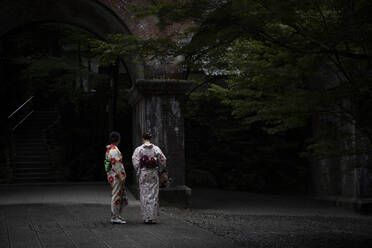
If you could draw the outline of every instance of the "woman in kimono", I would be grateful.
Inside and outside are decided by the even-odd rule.
[[[123,207],[128,204],[125,187],[125,183],[126,175],[122,159],[122,155],[120,151],[117,146],[120,142],[120,134],[117,132],[112,132],[110,135],[110,142],[111,144],[106,147],[107,149],[105,157],[108,164],[108,166],[105,165],[107,173],[107,177],[112,189],[111,200],[111,223],[116,224],[125,224],[126,222],[121,216],[122,211]]]
[[[143,134],[142,140],[143,144],[135,149],[132,158],[133,165],[137,175],[139,186],[140,192],[140,196],[141,210],[144,223],[149,224],[153,224],[158,222],[159,210],[159,172],[165,170],[166,166],[166,158],[159,147],[151,143],[151,134],[147,132]]]

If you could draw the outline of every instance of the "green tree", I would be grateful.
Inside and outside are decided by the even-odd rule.
[[[200,83],[211,83],[210,91],[221,96],[225,104],[231,106],[233,115],[242,120],[248,126],[258,122],[268,133],[279,133],[308,125],[314,117],[318,118],[320,126],[308,146],[308,153],[318,157],[362,153],[369,152],[372,142],[371,128],[372,114],[368,107],[371,97],[370,71],[371,67],[372,21],[371,17],[372,3],[367,0],[292,0],[286,1],[264,0],[228,0],[224,1],[206,0],[181,0],[177,1],[159,0],[150,5],[132,7],[139,18],[148,15],[155,15],[158,19],[160,28],[167,31],[168,35],[157,40],[139,40],[132,36],[119,35],[111,36],[107,42],[96,43],[95,48],[101,59],[108,61],[111,57],[133,54],[144,59],[181,54],[185,56],[185,75],[186,79],[192,71],[202,71],[210,75],[226,75],[228,84],[222,86],[214,85],[210,79]],[[167,27],[179,22],[186,28],[170,34]]]

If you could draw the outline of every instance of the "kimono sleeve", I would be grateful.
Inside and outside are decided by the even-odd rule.
[[[166,167],[166,158],[165,156],[159,147],[155,147],[156,156],[157,156],[159,162],[160,170],[161,171],[163,171]]]
[[[122,180],[124,180],[126,176],[126,175],[122,161],[122,157],[120,151],[116,150],[117,149],[112,149],[109,154],[109,158],[112,165],[112,170],[114,170],[116,175],[117,174],[120,178]]]
[[[139,175],[140,167],[140,147],[137,147],[134,152],[132,156],[132,163],[135,170],[137,174],[137,176]]]

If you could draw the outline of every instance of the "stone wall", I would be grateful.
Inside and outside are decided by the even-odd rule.
[[[134,14],[131,10],[131,7],[134,6],[153,5],[152,1],[146,0],[97,0],[112,10],[126,25],[131,34],[147,39],[150,38],[154,38],[162,36],[164,34],[168,34],[172,32],[179,31],[186,27],[186,24],[175,24],[171,25],[164,30],[160,30],[157,25],[159,21],[155,16],[149,16],[141,19],[135,18]]]
[[[153,143],[159,146],[167,157],[167,164],[170,182],[169,188],[164,190],[161,198],[182,205],[188,205],[190,189],[185,186],[185,165],[184,142],[184,124],[183,109],[184,95],[191,85],[191,81],[175,80],[138,80],[132,90],[129,94],[130,102],[133,107],[133,139],[134,147],[140,146],[142,134],[146,131],[150,131],[153,135]]]
[[[330,158],[318,160],[312,163],[311,188],[311,193],[318,199],[333,203],[338,206],[342,206],[350,208],[362,213],[368,213],[372,212],[372,162],[369,154],[357,154],[353,155],[346,155],[339,158]],[[343,146],[362,147],[364,146],[363,141],[355,128],[349,124],[346,125],[342,124],[338,121],[333,121],[334,128],[345,131],[349,131],[352,142],[350,143],[344,142]],[[321,127],[324,120],[318,119],[318,122],[314,127],[315,134],[320,131],[319,127]],[[358,134],[359,139],[352,138]]]

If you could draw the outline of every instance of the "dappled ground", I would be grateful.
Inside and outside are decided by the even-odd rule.
[[[222,237],[233,241],[235,246],[240,247],[372,247],[372,217],[362,216],[347,210],[322,204],[307,198],[271,195],[260,195],[234,191],[206,190],[193,190],[193,208],[184,210],[173,208],[162,208],[162,211]]]
[[[48,247],[58,248],[77,247],[97,248],[102,247],[106,248],[123,247],[181,247],[203,247],[207,248],[222,247],[232,247],[232,242],[200,228],[196,228],[190,224],[166,214],[162,214],[159,225],[144,225],[142,221],[138,202],[129,193],[129,206],[124,209],[123,216],[128,223],[124,225],[111,225],[110,220],[110,207],[109,203],[110,187],[106,184],[59,184],[60,185],[20,186],[0,186],[0,248],[7,247],[25,247],[29,248]]]
[[[189,224],[175,218],[164,215],[161,222],[156,225],[146,225],[142,223],[139,211],[139,207],[131,206],[125,209],[124,216],[128,222],[126,225],[112,225],[109,221],[109,217],[110,209],[108,205],[90,204],[30,204],[28,205],[10,205],[0,206],[0,222],[2,223],[0,229],[0,247],[25,247],[29,248],[38,247],[51,247],[55,248],[80,247],[94,248],[103,247],[107,248],[120,247],[204,247],[219,247],[220,243],[223,247],[231,247],[231,242],[222,239],[211,233],[198,228],[195,228]]]
[[[193,189],[192,208],[184,209],[161,207],[161,223],[154,225],[142,225],[138,202],[129,194],[129,207],[125,208],[123,216],[129,221],[124,225],[112,225],[109,221],[109,186],[103,182],[98,184],[68,184],[0,186],[0,247],[93,247],[200,247],[302,247],[372,247],[372,217],[359,215],[344,209],[331,207],[303,197],[251,194],[246,192],[199,189]]]

